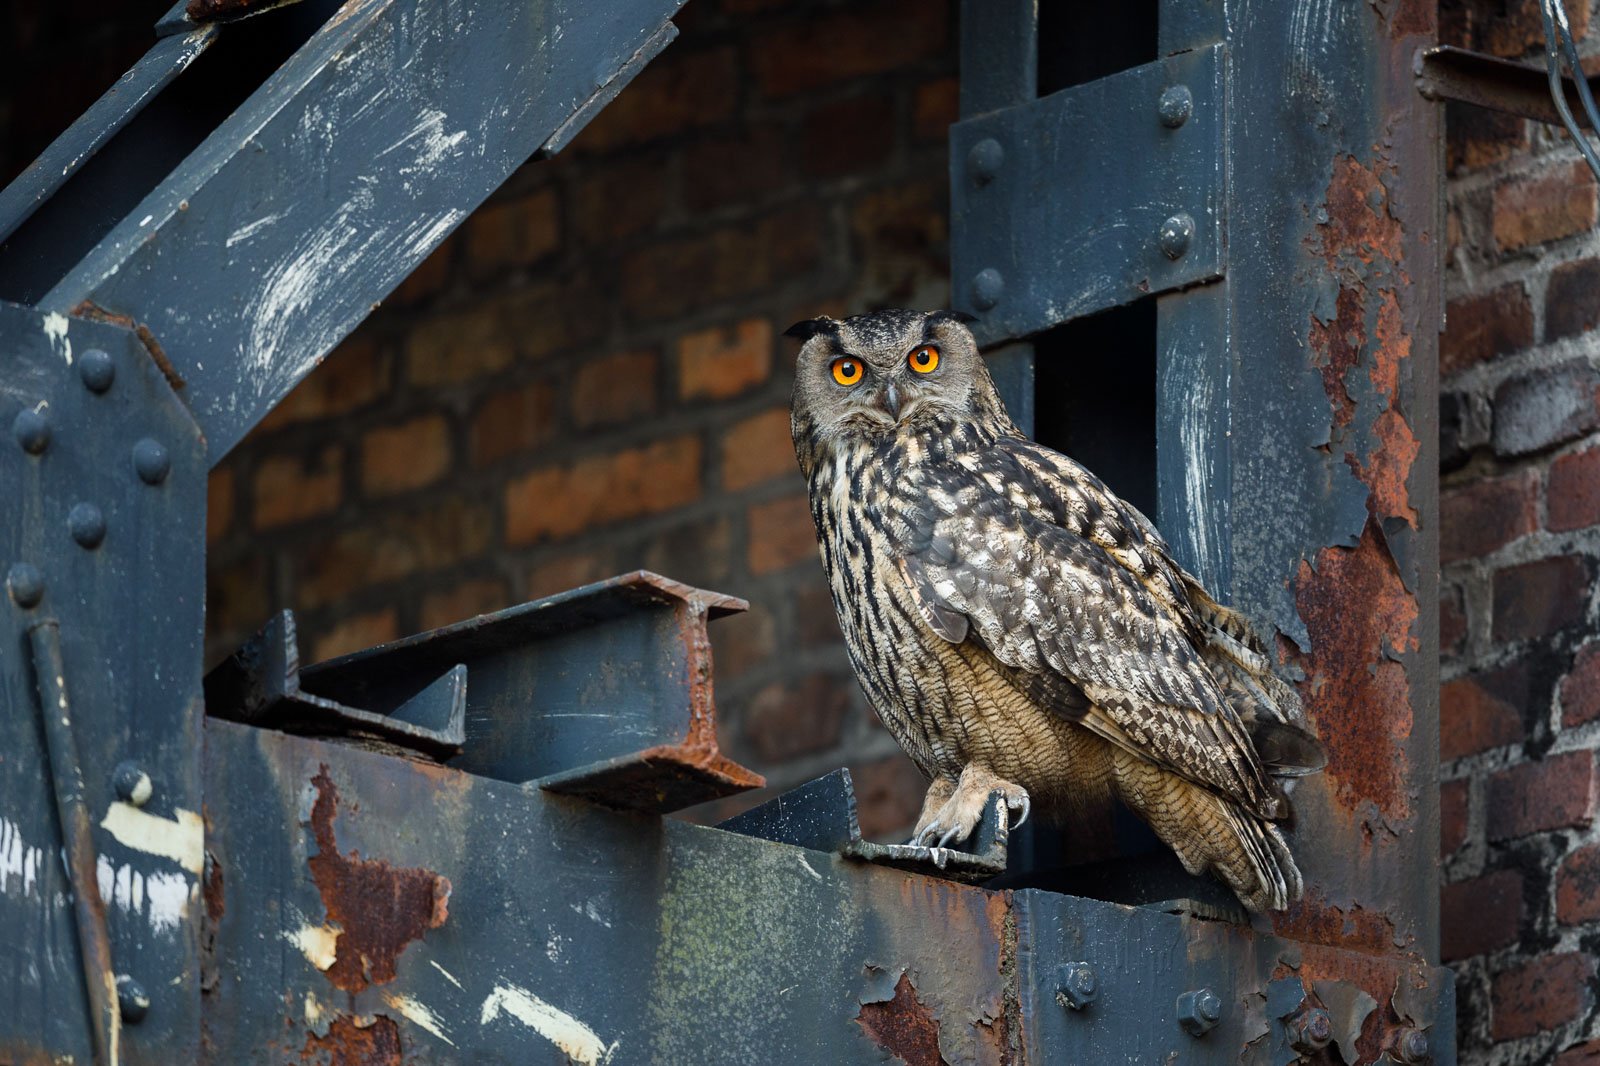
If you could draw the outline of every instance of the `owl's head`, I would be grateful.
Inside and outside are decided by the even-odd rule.
[[[1005,412],[964,315],[949,311],[927,312],[895,309],[867,313],[840,320],[825,317],[803,321],[787,329],[786,335],[804,340],[796,366],[791,425],[802,467],[809,476],[812,463],[842,447],[870,444],[901,434],[955,425],[973,427],[997,437],[1017,433]]]

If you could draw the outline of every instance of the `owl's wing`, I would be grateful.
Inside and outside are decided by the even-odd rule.
[[[1038,703],[1064,713],[1111,742],[1240,802],[1271,819],[1288,813],[1280,791],[1270,784],[1245,727],[1201,659],[1196,618],[1175,569],[1144,517],[1093,481],[1076,484],[1051,476],[1044,450],[1028,442],[1006,442],[958,467],[931,473],[922,493],[901,496],[893,524],[904,574],[932,631],[956,644],[971,635]]]

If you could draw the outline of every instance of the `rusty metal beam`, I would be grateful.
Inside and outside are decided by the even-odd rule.
[[[1440,45],[1418,50],[1415,54],[1413,66],[1417,91],[1427,99],[1439,101],[1451,100],[1556,125],[1563,122],[1553,100],[1547,69],[1451,46]],[[1561,79],[1568,103],[1574,113],[1583,114],[1583,107],[1575,80],[1569,75]],[[1593,92],[1600,93],[1600,80],[1592,77],[1588,80]]]

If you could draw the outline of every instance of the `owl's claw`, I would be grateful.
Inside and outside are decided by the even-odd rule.
[[[1006,795],[1006,804],[1009,812],[1014,813],[1020,808],[1021,814],[1015,821],[1010,822],[1009,829],[1015,830],[1025,823],[1031,811],[1031,801],[1026,791],[1019,789],[1020,796]]]
[[[930,789],[929,802],[924,809],[924,818],[909,842],[913,845],[938,848],[947,848],[967,839],[974,833],[994,793],[1002,793],[1008,813],[1022,812],[1011,827],[1019,827],[1031,811],[1031,802],[1026,789],[973,766],[968,766],[963,772],[958,783],[942,788]],[[931,811],[926,808],[934,806],[933,800],[942,796],[944,801]]]

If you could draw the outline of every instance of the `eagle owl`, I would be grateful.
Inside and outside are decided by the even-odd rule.
[[[1315,771],[1324,763],[1319,743],[1304,729],[1298,697],[1273,671],[1262,644],[1242,617],[1216,602],[1172,557],[1150,521],[1073,460],[1024,438],[1005,411],[970,332],[956,313],[889,310],[838,320],[820,318],[796,324],[787,333],[804,341],[796,371],[791,433],[808,489],[822,560],[853,667],[876,714],[931,782],[912,842],[945,846],[971,835],[992,792],[1002,793],[1018,825],[1033,807],[1057,822],[1114,794],[1148,823],[1191,873],[1215,872],[1251,910],[1281,909],[1300,896],[1301,878],[1280,827],[1292,814],[1281,779]]]

